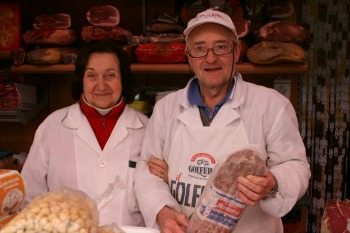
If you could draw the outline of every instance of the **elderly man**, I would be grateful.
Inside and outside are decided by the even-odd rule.
[[[146,163],[140,162],[137,166],[135,180],[135,191],[141,211],[148,226],[158,226],[162,232],[185,232],[189,222],[188,218],[193,212],[213,168],[234,152],[242,148],[254,149],[266,163],[269,171],[265,176],[242,176],[238,178],[239,199],[248,206],[235,227],[235,233],[278,233],[283,231],[280,217],[289,212],[296,202],[306,192],[310,175],[310,170],[305,153],[305,149],[298,128],[298,124],[295,112],[289,100],[274,90],[243,81],[242,77],[236,70],[236,63],[239,57],[240,47],[235,27],[230,17],[222,12],[210,9],[200,13],[190,21],[184,32],[186,37],[187,53],[189,64],[195,75],[188,83],[185,88],[168,95],[156,104],[145,134],[141,154],[143,160],[148,161],[153,155],[165,161],[168,167],[165,171],[154,169],[151,174]],[[165,175],[167,176],[168,184],[161,179]]]

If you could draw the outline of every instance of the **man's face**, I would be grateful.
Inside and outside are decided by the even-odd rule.
[[[204,24],[194,29],[190,34],[187,40],[188,58],[189,64],[199,80],[201,87],[212,89],[215,88],[220,88],[227,90],[231,77],[235,72],[235,63],[239,57],[239,46],[233,43],[233,35],[230,30],[220,25],[214,24]],[[229,46],[232,48],[232,52],[222,55],[216,55],[212,49],[217,48],[217,51],[224,46]],[[206,50],[206,47],[210,49],[206,56],[196,58],[191,56],[195,50]]]

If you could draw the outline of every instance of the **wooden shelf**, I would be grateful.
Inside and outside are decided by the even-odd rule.
[[[11,52],[9,51],[0,51],[0,60],[10,60]]]
[[[249,63],[242,63],[237,65],[237,69],[240,73],[245,74],[299,74],[307,72],[307,64],[288,64],[266,65],[256,65]],[[188,64],[143,64],[135,63],[130,66],[132,70],[136,75],[137,73],[158,74],[165,73],[180,74],[184,74],[191,73],[190,69]],[[12,66],[11,71],[14,73],[36,73],[41,74],[64,73],[74,73],[74,65],[59,64],[55,65],[29,65],[25,65],[17,66]]]

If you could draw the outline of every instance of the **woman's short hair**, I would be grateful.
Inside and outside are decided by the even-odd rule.
[[[127,103],[131,103],[136,93],[136,88],[134,79],[133,79],[130,67],[130,62],[128,57],[124,51],[121,45],[117,42],[113,40],[100,40],[96,41],[92,41],[84,44],[78,55],[77,59],[75,63],[75,72],[74,77],[72,81],[72,96],[75,100],[79,100],[80,97],[83,92],[83,81],[85,70],[91,54],[96,53],[108,53],[115,54],[119,60],[122,86],[122,95]]]

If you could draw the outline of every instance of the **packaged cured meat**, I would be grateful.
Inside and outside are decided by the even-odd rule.
[[[17,89],[15,83],[8,80],[9,78],[6,73],[0,72],[0,111],[15,111],[19,105],[20,99],[20,94]]]
[[[7,2],[9,3],[0,3],[0,51],[10,51],[13,49],[19,48],[20,46],[20,7],[18,3],[13,3]]]
[[[33,26],[35,29],[66,29],[70,27],[71,25],[71,18],[69,14],[63,13],[58,13],[56,14],[45,14],[37,16],[36,16],[34,21]]]
[[[272,42],[266,41],[262,41],[249,48],[248,49],[246,55],[249,61],[256,64],[273,64],[293,62],[296,63],[301,63],[305,62],[306,58],[306,54],[304,49],[296,44],[290,43]]]
[[[237,179],[240,176],[254,175],[261,176],[267,174],[268,170],[264,162],[255,151],[248,149],[242,149],[229,156],[223,163],[218,165],[214,170],[208,181],[199,201],[191,218],[187,233],[229,233],[233,231],[237,224],[246,206],[240,199],[238,196]]]
[[[85,41],[101,40],[106,39],[111,39],[126,43],[132,36],[131,32],[123,28],[118,26],[114,27],[107,27],[109,28],[98,26],[84,26],[81,33],[82,35],[82,39]]]
[[[28,64],[39,65],[49,65],[62,63],[67,64],[72,64],[75,62],[77,55],[77,49],[73,48],[65,47],[61,47],[53,48],[55,47],[52,47],[48,48],[41,48],[33,49],[28,51],[26,57],[26,61]]]
[[[71,29],[34,29],[32,30],[28,30],[23,36],[24,42],[28,44],[36,44],[55,45],[66,45],[70,44],[76,40],[76,37],[75,32]]]
[[[185,43],[146,43],[142,44],[139,44],[135,50],[136,57],[138,62],[142,63],[155,64],[168,63],[166,64],[177,63],[184,63],[186,60],[185,47]]]
[[[35,49],[28,52],[27,51],[26,62],[29,64],[39,65],[50,64],[57,64],[61,62],[61,54],[58,48],[38,48],[40,49]]]
[[[103,5],[99,6],[94,6],[89,9],[86,14],[87,19],[92,25],[106,27],[114,27],[118,25],[120,21],[120,15],[119,10],[115,7],[111,5]]]
[[[298,24],[290,22],[282,21],[273,21],[264,25],[258,30],[255,33],[258,40],[263,41],[279,42],[288,43],[294,43],[302,46],[306,46],[311,42],[311,37],[309,31],[304,27]]]
[[[97,233],[98,217],[96,205],[87,195],[80,191],[68,189],[66,189],[46,193],[37,197],[4,227],[0,232],[1,233],[35,232],[44,232],[48,233],[53,232],[59,232],[63,233],[74,232],[78,232]]]
[[[293,2],[290,0],[281,1],[279,0],[269,0],[266,7],[266,16],[272,19],[285,19],[291,17],[295,12]]]
[[[350,200],[343,200],[345,201],[337,200],[328,200],[326,204],[325,210],[322,219],[321,229],[321,233],[350,233]]]

